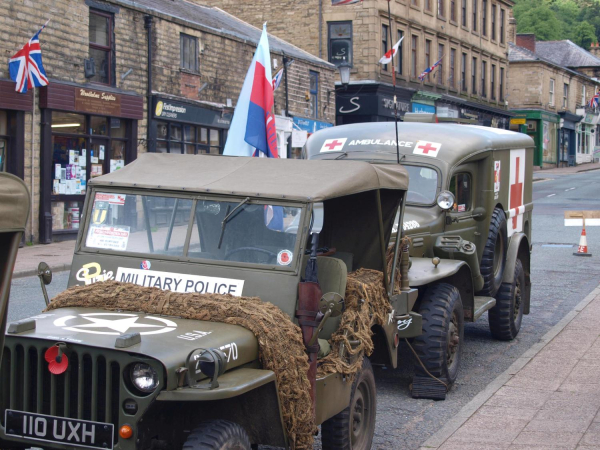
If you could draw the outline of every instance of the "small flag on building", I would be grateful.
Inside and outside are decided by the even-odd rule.
[[[589,105],[590,108],[597,108],[599,105],[600,94],[597,90],[590,100]]]
[[[362,2],[362,0],[332,0],[332,6],[336,6],[352,4]]]
[[[392,62],[393,58],[398,52],[399,45],[400,45],[404,37],[403,35],[396,44],[389,50],[385,53],[385,54],[379,61],[380,64],[384,65],[389,63]]]
[[[439,60],[430,67],[429,67],[423,71],[419,77],[418,77],[420,81],[423,81],[428,74],[432,72],[441,64],[443,57],[443,55]]]
[[[11,79],[16,82],[16,91],[22,93],[26,93],[28,89],[48,85],[49,82],[44,68],[42,62],[41,48],[39,39],[39,35],[49,22],[50,18],[39,31],[14,55],[9,59],[9,70]]]
[[[279,86],[280,85],[283,78],[283,69],[282,67],[273,78],[273,91],[275,91]]]

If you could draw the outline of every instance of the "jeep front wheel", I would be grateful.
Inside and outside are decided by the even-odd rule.
[[[213,420],[204,422],[191,432],[182,448],[184,450],[250,450],[251,446],[247,433],[241,426],[235,423],[224,420]]]
[[[480,267],[480,271],[484,281],[484,286],[479,295],[495,297],[497,292],[501,285],[506,264],[506,259],[508,247],[507,224],[505,213],[499,208],[495,208],[492,214],[488,236],[483,252]]]
[[[418,361],[415,364],[415,377],[429,377],[430,374],[450,385],[455,381],[458,375],[463,346],[464,334],[464,322],[462,301],[458,289],[450,284],[442,283],[428,287],[421,301],[419,312],[422,316],[422,334],[414,339],[413,344],[418,357],[429,373],[426,372]]]
[[[327,450],[367,450],[371,449],[375,426],[376,408],[376,386],[372,367],[368,358],[364,356],[362,366],[353,383],[349,407],[327,420],[321,425],[322,437],[322,449]]]
[[[496,339],[503,340],[511,340],[515,338],[519,332],[521,325],[523,314],[524,301],[523,296],[525,284],[525,277],[521,261],[517,258],[515,266],[514,279],[512,283],[502,283],[496,297],[496,306],[489,310],[488,316],[490,329],[492,334]]]

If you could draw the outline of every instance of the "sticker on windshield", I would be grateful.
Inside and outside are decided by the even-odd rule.
[[[458,207],[458,212],[465,212],[466,210],[466,205],[464,204],[459,204]]]
[[[126,250],[130,232],[130,226],[91,226],[89,230],[86,242],[87,247],[124,251]]]
[[[140,269],[147,270],[149,270],[151,267],[151,262],[148,260],[143,260],[140,265]]]
[[[418,154],[436,158],[437,156],[442,144],[433,142],[423,141],[418,141],[413,151],[413,154]]]
[[[124,194],[99,193],[96,193],[95,197],[95,201],[104,201],[110,204],[123,206],[125,203],[126,195]]]
[[[286,266],[291,264],[293,257],[293,255],[291,251],[287,250],[283,250],[278,253],[277,258],[277,264]]]
[[[342,151],[342,150],[347,139],[348,138],[337,138],[335,139],[329,139],[325,140],[322,147],[321,148],[320,152],[333,152]]]
[[[494,161],[494,198],[496,201],[499,197],[500,186],[501,166],[501,161]]]

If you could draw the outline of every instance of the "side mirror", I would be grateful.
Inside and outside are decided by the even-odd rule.
[[[39,277],[46,305],[47,306],[49,305],[50,301],[47,293],[46,286],[50,284],[52,280],[52,272],[49,266],[45,262],[41,262],[38,266],[38,277]]]
[[[438,205],[442,210],[447,211],[451,210],[453,207],[455,202],[455,198],[452,192],[446,190],[440,192],[437,197],[436,201]]]
[[[323,228],[324,218],[324,206],[323,202],[313,203],[312,208],[311,228],[310,233],[313,234],[319,234]]]

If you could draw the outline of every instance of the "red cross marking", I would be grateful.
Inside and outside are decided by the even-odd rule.
[[[335,149],[338,145],[342,145],[344,143],[336,140],[333,140],[335,141],[328,143],[330,144],[325,144],[324,147],[326,147],[331,151]]]
[[[426,143],[425,145],[421,145],[417,148],[422,149],[423,153],[428,154],[430,150],[431,151],[436,151],[438,150],[437,147],[432,146],[430,143]]]
[[[516,209],[522,205],[523,183],[519,183],[520,159],[522,158],[518,157],[516,159],[516,170],[515,183],[510,186],[511,199],[510,200],[510,209]],[[517,215],[515,212],[515,215],[512,219],[513,225],[513,229],[516,229],[517,225]]]

